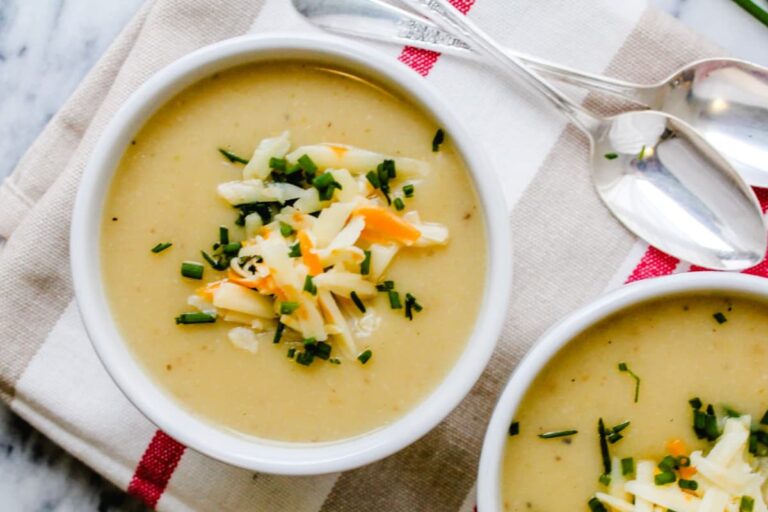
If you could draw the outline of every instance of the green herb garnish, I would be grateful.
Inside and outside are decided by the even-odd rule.
[[[409,320],[413,320],[413,311],[421,312],[423,308],[421,304],[419,304],[416,298],[410,293],[406,293],[405,298],[405,315]]]
[[[219,148],[218,151],[226,158],[232,163],[238,162],[236,163],[248,164],[249,160],[239,156],[232,152],[222,148]]]
[[[360,267],[360,271],[361,275],[370,275],[370,267],[372,254],[370,250],[364,250],[364,259],[361,263]],[[768,415],[768,411],[766,414]]]
[[[698,482],[694,480],[679,479],[678,484],[681,489],[696,491],[698,488]]]
[[[574,435],[578,433],[578,430],[564,430],[560,431],[554,431],[543,433],[538,435],[539,438],[546,439],[551,439],[555,438],[566,437]]]
[[[352,301],[355,305],[362,313],[366,313],[366,308],[365,306],[355,291],[351,291],[350,297]]]
[[[363,364],[365,364],[369,361],[372,356],[372,352],[370,349],[366,349],[365,351],[358,355],[357,359]]]
[[[366,174],[366,178],[374,189],[380,189],[381,185],[381,183],[376,172],[376,171],[371,170]]]
[[[637,159],[639,160],[643,160],[646,151],[646,147],[647,146],[643,145],[638,155]]]
[[[229,231],[227,227],[223,225],[219,227],[219,242],[221,245],[225,245],[229,243],[230,239],[229,238]]]
[[[402,305],[398,291],[392,290],[388,290],[388,295],[391,309],[398,309],[402,308]]]
[[[404,185],[402,189],[404,194],[406,198],[410,198],[414,196],[415,188],[413,184],[406,184],[408,185]]]
[[[304,172],[307,177],[308,182],[314,176],[317,170],[317,166],[313,161],[308,155],[305,154],[298,158],[298,164]]]
[[[713,318],[717,321],[718,324],[722,324],[728,321],[725,315],[721,312],[716,312],[718,313],[713,314]]]
[[[287,237],[291,235],[295,232],[294,228],[290,225],[286,223],[281,221],[280,224],[280,232],[283,237]]]
[[[296,353],[296,348],[294,347],[292,347],[288,349],[287,353],[287,357],[291,359],[293,359]]]
[[[604,156],[604,158],[608,160],[612,160],[617,159],[619,155],[616,153],[610,152],[612,153],[606,153]]]
[[[675,482],[677,478],[673,472],[665,472],[667,471],[656,474],[654,477],[654,481],[657,486],[661,486]]]
[[[200,280],[203,277],[204,267],[201,263],[186,261],[181,263],[181,275],[188,278]]]
[[[602,464],[603,464],[604,474],[610,474],[612,465],[610,456],[609,451],[607,439],[608,432],[605,427],[603,419],[599,417],[598,426],[598,430]]]
[[[634,402],[637,403],[639,399],[640,381],[640,377],[630,370],[625,362],[621,362],[618,366],[619,371],[628,373],[635,381],[635,385]]]
[[[313,279],[311,275],[306,275],[303,290],[311,294],[312,295],[316,295],[317,293],[317,288],[313,281]]]
[[[513,421],[510,425],[508,431],[509,436],[515,436],[519,434],[520,430],[519,422],[517,421]]]
[[[592,497],[587,503],[589,507],[591,512],[608,512],[606,508],[598,498]]]
[[[630,457],[621,459],[622,476],[630,475],[635,473],[635,462],[634,458]]]
[[[445,136],[444,129],[438,128],[433,138],[432,143],[432,152],[438,152],[441,144],[444,142]]]
[[[754,507],[754,498],[747,496],[742,496],[740,501],[739,508],[739,512],[752,512]]]
[[[287,168],[287,161],[283,158],[270,157],[269,164],[270,169],[285,172]]]
[[[398,197],[394,199],[393,203],[394,205],[396,210],[400,211],[404,209],[405,205],[402,199]]]
[[[165,243],[159,243],[151,249],[151,252],[156,254],[161,252],[167,249],[172,246],[172,243],[167,242]]]
[[[281,323],[279,320],[274,334],[273,341],[274,345],[275,344],[279,343],[282,337],[285,328],[285,324]],[[291,357],[293,356],[288,356]]]
[[[176,317],[175,320],[176,324],[191,324],[210,323],[214,323],[216,319],[215,315],[203,312],[189,312],[187,313],[183,313]]]
[[[280,315],[290,315],[296,311],[299,307],[298,302],[286,301],[288,302],[281,302],[279,307]]]
[[[328,361],[330,364],[339,365],[341,364],[341,360],[337,358],[330,358]]]
[[[611,480],[611,476],[608,474],[601,474],[598,479],[599,483],[606,486],[610,485]]]
[[[299,242],[296,242],[294,245],[290,246],[290,249],[288,255],[293,258],[301,257],[303,255],[302,254]]]

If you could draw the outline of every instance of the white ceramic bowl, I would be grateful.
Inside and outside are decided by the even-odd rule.
[[[764,301],[768,300],[768,279],[742,274],[715,272],[694,272],[636,282],[609,293],[571,314],[544,333],[517,367],[498,401],[485,436],[479,467],[478,484],[478,509],[482,512],[502,511],[501,476],[504,451],[508,435],[508,429],[520,403],[532,383],[543,368],[562,348],[579,334],[612,314],[637,304],[655,299],[699,292],[722,292],[733,295],[755,297]]]
[[[273,34],[232,39],[201,49],[171,64],[142,85],[113,118],[100,140],[84,173],[75,205],[71,235],[71,255],[74,286],[83,320],[97,353],[113,379],[137,408],[169,435],[193,449],[228,463],[253,470],[282,474],[317,474],[345,470],[372,462],[394,453],[416,440],[438,424],[466,395],[482,372],[495,346],[505,313],[511,278],[511,257],[506,208],[497,182],[485,157],[434,90],[420,76],[392,58],[360,45],[330,37]],[[282,59],[298,59],[345,67],[359,72],[403,94],[425,109],[448,133],[470,170],[483,207],[488,243],[487,276],[485,290],[475,327],[463,353],[443,382],[421,403],[400,419],[379,429],[351,439],[316,444],[276,442],[238,435],[208,422],[181,406],[153,381],[133,355],[115,326],[105,297],[100,270],[100,222],[105,196],[120,155],[133,136],[159,107],[186,87],[211,74],[241,64]]]

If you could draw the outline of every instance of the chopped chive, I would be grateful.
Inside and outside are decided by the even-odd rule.
[[[693,409],[697,410],[701,408],[703,404],[702,405],[702,401],[697,397],[695,397],[691,399],[690,398],[689,403]],[[768,415],[768,411],[766,411],[766,415]]]
[[[694,491],[698,490],[698,482],[694,480],[692,480],[680,479],[678,482],[679,488]]]
[[[396,165],[394,160],[386,159],[380,164],[386,175],[388,179],[392,179],[396,178]]]
[[[723,411],[727,417],[736,418],[743,416],[740,412],[734,409],[727,405],[723,405]]]
[[[617,159],[619,155],[616,153],[610,152],[612,153],[606,153],[604,156],[604,158],[608,160],[612,160]]]
[[[172,246],[172,243],[167,242],[165,243],[159,243],[151,249],[151,252],[156,254],[161,252],[167,249]]]
[[[657,467],[663,472],[673,472],[679,469],[676,458],[670,455],[666,455],[659,463]]]
[[[296,351],[296,347],[292,347],[288,349],[287,353],[287,357],[291,359],[293,359],[295,355]]]
[[[614,444],[621,440],[624,436],[618,433],[614,432],[612,432],[607,436],[607,440],[610,444]]]
[[[234,153],[223,148],[219,148],[218,151],[226,158],[232,163],[238,162],[236,163],[248,164],[249,160],[241,157]]]
[[[372,352],[370,349],[366,349],[365,351],[358,355],[357,359],[363,364],[365,364],[369,361],[372,356]]]
[[[279,343],[282,337],[285,328],[285,324],[281,323],[279,320],[274,334],[273,341],[274,345],[275,344]]]
[[[681,455],[676,458],[676,465],[678,468],[683,467],[690,467],[691,463],[691,461],[689,457],[684,455]]]
[[[201,250],[201,254],[205,261],[210,264],[213,269],[221,271],[228,269],[229,263],[221,258],[216,260],[205,251]]]
[[[316,177],[312,181],[312,185],[319,190],[324,189],[331,185],[334,181],[333,175],[329,172],[325,172],[325,173]]]
[[[200,280],[203,277],[204,267],[201,263],[186,261],[181,263],[181,275],[188,278]]]
[[[302,344],[303,343],[305,347],[317,345],[317,341],[316,338],[312,337],[310,337],[302,340]]]
[[[285,159],[281,158],[271,157],[269,161],[269,168],[280,171],[286,171],[287,163]]]
[[[402,305],[398,291],[390,290],[388,292],[390,307],[393,309],[398,309],[402,308]]]
[[[219,242],[221,245],[225,245],[229,243],[229,231],[227,227],[223,225],[219,227]]]
[[[311,275],[306,275],[303,290],[311,294],[312,295],[316,295],[317,293],[317,288],[314,284],[313,279]]]
[[[414,196],[415,188],[413,184],[407,184],[402,187],[403,192],[406,198],[410,198]]]
[[[293,165],[287,167],[285,171],[285,176],[290,176],[301,171],[302,171],[302,169],[301,165],[297,164],[293,164]]]
[[[297,363],[305,366],[309,366],[313,363],[315,356],[312,352],[305,350],[297,353],[295,360]]]
[[[714,414],[707,414],[706,419],[705,428],[706,436],[709,441],[713,441],[719,437],[720,433],[718,425],[717,418]]]
[[[725,315],[721,312],[716,312],[718,313],[713,314],[713,318],[720,324],[727,322],[727,319]]]
[[[654,477],[654,481],[657,486],[660,486],[672,483],[676,481],[676,475],[672,472],[665,472],[667,471],[656,474]]]
[[[622,458],[621,461],[622,475],[625,476],[630,475],[635,473],[635,461],[633,457]]]
[[[432,143],[432,152],[438,152],[441,144],[443,143],[445,138],[445,134],[442,128],[438,128],[433,138]]]
[[[280,315],[289,315],[295,312],[299,308],[299,304],[296,302],[292,302],[289,301],[285,302],[281,302],[279,307]]]
[[[619,371],[628,373],[635,381],[635,385],[634,402],[637,403],[639,399],[640,381],[640,377],[630,370],[625,362],[621,362],[618,366]]]
[[[351,291],[350,297],[352,301],[355,305],[362,313],[366,313],[366,308],[365,306],[355,291]]]
[[[396,209],[396,210],[400,211],[404,209],[405,205],[402,199],[398,197],[394,199],[393,203]]]
[[[752,512],[754,508],[754,498],[747,496],[742,496],[740,501],[739,508],[739,512]]]
[[[341,364],[341,360],[337,358],[330,358],[328,361],[330,364],[339,365]]]
[[[296,242],[294,245],[290,246],[289,255],[289,257],[295,258],[300,256],[301,258],[302,254],[299,242]]]
[[[508,431],[509,436],[515,436],[519,434],[520,430],[519,422],[517,421],[513,421],[510,425]]]
[[[631,423],[630,421],[626,421],[622,423],[613,427],[611,430],[614,433],[618,433],[622,431],[628,427]]]
[[[388,280],[383,282],[376,285],[376,290],[382,292],[386,292],[394,289],[394,281]]]
[[[642,160],[644,158],[646,150],[646,146],[644,145],[643,145],[639,153],[637,158],[638,160]]]
[[[286,223],[281,221],[280,224],[280,232],[283,237],[287,237],[291,235],[295,232],[294,228],[290,225]]]
[[[222,252],[230,256],[237,255],[240,250],[242,246],[241,242],[233,242],[222,246]]]
[[[604,471],[602,471],[606,474],[610,474],[612,465],[610,456],[609,451],[607,439],[607,432],[602,418],[599,418],[598,425],[598,430],[601,453],[601,457]]]
[[[538,435],[539,438],[546,439],[550,439],[562,437],[566,437],[574,435],[578,433],[578,430],[564,430],[560,431],[555,431],[543,433]]]
[[[413,311],[420,312],[423,308],[412,294],[406,292],[405,299],[405,315],[409,320],[413,320]]]
[[[370,250],[364,250],[364,259],[361,263],[360,267],[360,271],[361,275],[370,275],[370,267],[372,254]],[[765,413],[768,415],[768,412]]]
[[[189,312],[187,313],[183,313],[176,317],[175,320],[176,324],[190,324],[211,323],[215,322],[216,318],[215,315],[203,312]]]
[[[298,164],[305,173],[309,179],[310,176],[314,176],[317,170],[317,166],[310,157],[306,154],[305,154],[298,158]]]
[[[768,410],[767,410],[762,417],[760,421],[760,424],[763,425],[768,425]]]
[[[606,486],[610,485],[611,479],[611,478],[609,474],[601,474],[599,478],[598,479],[599,483]]]
[[[608,512],[606,508],[602,503],[597,497],[592,497],[587,503],[589,507],[591,512]]]
[[[366,177],[369,182],[373,187],[374,189],[378,189],[381,187],[381,183],[377,174],[375,171],[371,170],[366,175]]]
[[[319,358],[325,360],[329,360],[332,348],[333,347],[325,342],[321,341],[314,344],[314,355]]]

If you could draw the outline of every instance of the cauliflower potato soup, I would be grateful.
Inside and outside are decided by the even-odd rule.
[[[649,302],[627,309],[599,323],[572,340],[544,368],[526,394],[510,426],[501,476],[504,511],[534,512],[574,511],[649,512],[724,512],[765,511],[765,481],[768,474],[768,342],[768,305],[751,298],[696,294]]]
[[[329,441],[356,436],[388,424],[425,399],[443,379],[465,348],[479,309],[486,277],[486,244],[483,217],[471,179],[450,139],[423,110],[391,91],[342,70],[291,62],[254,64],[224,71],[194,84],[159,109],[139,131],[122,156],[104,206],[101,234],[102,272],[111,310],[123,337],[154,380],[191,411],[224,428],[261,438],[293,442]]]

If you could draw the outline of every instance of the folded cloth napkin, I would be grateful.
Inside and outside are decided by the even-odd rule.
[[[357,470],[314,477],[284,477],[250,472],[222,464],[185,448],[152,425],[119,392],[95,356],[79,318],[69,272],[68,237],[72,205],[82,169],[106,123],[125,99],[154,72],[194,49],[233,36],[277,30],[313,31],[291,8],[288,0],[156,0],[148,1],[53,120],[0,189],[0,233],[7,241],[0,255],[0,394],[14,411],[111,481],[160,510],[413,511],[470,511],[474,505],[474,483],[483,434],[500,389],[521,356],[550,323],[608,288],[633,280],[687,270],[688,266],[634,239],[605,210],[592,188],[587,163],[587,141],[549,106],[488,66],[414,49],[379,46],[398,65],[408,65],[441,91],[489,156],[508,200],[516,249],[514,294],[500,344],[485,374],[460,406],[439,426],[415,444],[382,461]],[[454,0],[454,4],[509,47],[571,66],[643,82],[659,80],[683,63],[718,52],[640,0],[611,1]],[[590,108],[605,109],[607,103],[573,90]],[[750,272],[764,274],[764,265]]]

